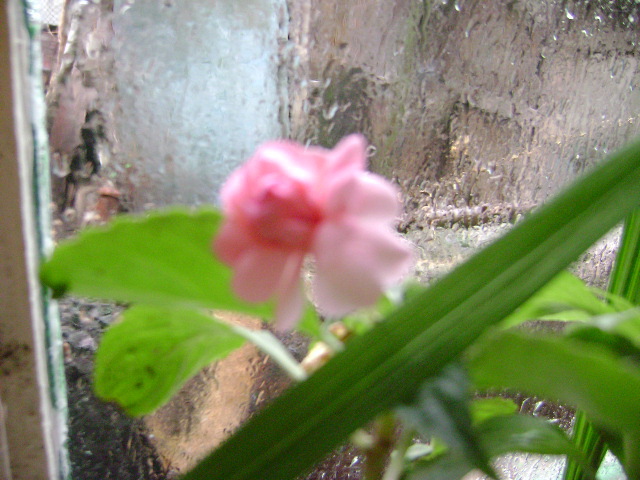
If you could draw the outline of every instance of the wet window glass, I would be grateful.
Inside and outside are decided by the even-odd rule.
[[[216,203],[221,182],[265,140],[282,137],[332,148],[346,134],[362,131],[369,141],[370,168],[396,182],[403,193],[404,212],[397,226],[420,250],[415,275],[425,283],[434,280],[502,233],[568,182],[638,135],[640,123],[639,29],[640,9],[635,1],[608,1],[322,0],[217,0],[159,0],[50,0],[43,5],[61,9],[59,14],[43,13],[43,63],[47,94],[56,236],[63,238],[88,225],[104,223],[120,212],[139,212],[168,205]],[[84,318],[91,329],[111,320],[111,306],[70,304],[67,308],[67,340],[71,352],[91,350],[96,339],[80,327]],[[605,287],[620,232],[614,231],[585,254],[572,268],[590,284]],[[196,421],[201,413],[186,399],[182,422]],[[199,429],[182,423],[176,431],[195,436]],[[73,365],[76,381],[84,381],[82,366]],[[340,478],[357,478],[345,465]],[[212,382],[215,374],[207,371],[199,381]],[[184,452],[176,452],[173,467],[183,460]],[[154,444],[132,434],[146,449]],[[88,454],[80,454],[78,462],[96,460]],[[153,421],[132,428],[153,429]],[[160,464],[172,454],[153,458]],[[252,358],[246,368],[258,368]],[[262,391],[248,389],[249,397]]]

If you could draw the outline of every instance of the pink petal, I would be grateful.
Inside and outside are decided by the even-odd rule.
[[[401,213],[401,206],[397,189],[384,178],[374,174],[363,172],[356,175],[343,176],[335,181],[328,193],[326,208],[328,215],[347,213],[356,217],[361,220],[372,220],[378,222],[385,222],[390,224]]]
[[[301,285],[300,273],[303,257],[296,258],[291,256],[288,264],[283,273],[277,293],[277,305],[275,317],[275,327],[280,331],[287,331],[293,328],[301,318],[304,305],[304,297]]]
[[[385,290],[401,280],[403,276],[407,274],[412,263],[413,253],[409,244],[392,230],[386,226],[374,225],[352,219],[341,222],[328,223],[319,228],[314,246],[317,270],[315,275],[313,292],[320,311],[330,316],[342,316],[355,309],[373,305]]]
[[[281,175],[307,183],[312,181],[317,172],[316,161],[310,157],[307,150],[303,146],[293,142],[287,141],[278,141],[274,142],[269,142],[261,146],[250,160],[259,165],[253,168],[253,173],[255,177],[262,177],[274,173],[281,177]]]
[[[223,262],[230,266],[235,264],[244,252],[254,248],[254,242],[242,226],[230,219],[226,219],[220,228],[212,244],[212,248],[217,257]]]
[[[365,170],[367,161],[366,156],[367,141],[364,136],[357,134],[351,134],[341,140],[328,154],[329,168],[334,172],[345,169]]]
[[[254,247],[254,249],[245,252],[234,266],[234,274],[232,285],[234,292],[242,299],[251,302],[262,302],[275,299],[276,303],[276,312],[275,316],[276,328],[283,331],[292,328],[300,318],[304,302],[301,286],[300,273],[303,257],[301,253],[289,253],[284,251]]]
[[[251,302],[264,302],[274,297],[278,289],[283,274],[288,262],[288,253],[278,250],[255,246],[251,249],[247,250],[240,256],[233,266],[234,270],[232,285],[234,291],[241,299]]]

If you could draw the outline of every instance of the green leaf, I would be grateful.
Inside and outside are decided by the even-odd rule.
[[[476,388],[509,388],[517,391],[530,392],[575,406],[585,411],[593,421],[605,428],[616,431],[632,431],[640,429],[640,369],[635,368],[609,351],[596,345],[564,338],[532,336],[513,332],[503,332],[486,341],[473,352],[469,365]]]
[[[130,415],[138,416],[150,413],[170,399],[188,379],[209,363],[224,357],[244,344],[244,338],[231,327],[197,311],[139,305],[124,312],[122,321],[111,326],[104,334],[95,357],[95,390],[97,395],[106,400],[118,402]]]
[[[449,451],[444,454],[432,460],[417,465],[415,469],[408,474],[408,480],[457,480],[462,478],[475,467],[463,456],[456,452]]]
[[[638,348],[640,348],[640,310],[634,309],[623,312],[595,317],[591,320],[591,324],[603,331],[622,336]]]
[[[495,415],[479,423],[474,429],[474,434],[479,440],[485,452],[492,458],[509,453],[518,452],[547,455],[567,455],[586,468],[589,468],[583,456],[567,436],[563,430],[544,419],[525,415],[513,414],[506,415]],[[415,465],[409,468],[412,473],[408,476],[411,480],[440,478],[449,480],[459,478],[474,468],[468,457],[463,455],[458,451],[447,450],[433,456],[429,450],[430,445],[421,445],[423,456],[414,455],[417,461]],[[486,402],[486,407],[496,407],[505,411],[507,402]],[[595,473],[591,470],[588,478],[595,479]]]
[[[471,416],[469,409],[470,393],[468,380],[465,372],[459,365],[451,364],[446,367],[438,377],[426,381],[421,388],[413,404],[397,408],[401,418],[426,437],[436,436],[446,443],[451,450],[459,451],[469,462],[473,467],[481,470],[492,477],[496,478],[483,449],[473,432]]]
[[[622,237],[611,276],[606,297],[607,301],[618,311],[627,310],[640,302],[640,210],[636,210],[629,215],[625,221]],[[588,457],[590,465],[596,470],[604,458],[608,446],[618,457],[624,465],[624,456],[623,447],[618,447],[617,441],[618,437],[613,434],[607,434],[606,443],[602,432],[597,431],[583,412],[579,410],[575,414],[573,440]],[[569,458],[563,476],[564,480],[580,480],[585,477],[581,474],[583,469]],[[632,331],[630,332],[617,332],[623,335],[637,345],[637,335]],[[640,454],[636,458],[640,458]]]
[[[496,416],[514,415],[518,410],[518,406],[511,400],[500,397],[492,397],[490,398],[486,398],[474,399],[470,405],[470,409],[474,425],[476,425]]]
[[[185,476],[185,480],[286,480],[294,478],[320,460],[351,433],[381,413],[414,398],[424,380],[438,374],[442,368],[456,358],[490,326],[498,323],[572,262],[585,250],[636,207],[640,198],[640,143],[636,143],[615,155],[547,205],[539,209],[501,238],[423,292],[414,296],[366,334],[351,339],[346,348],[307,380],[291,388],[243,426],[238,432]]]
[[[210,209],[203,209],[193,212],[182,209],[172,209],[142,217],[132,216],[117,218],[110,226],[84,230],[78,237],[59,244],[51,258],[41,266],[41,280],[59,296],[66,293],[115,301],[159,305],[179,305],[187,307],[202,307],[238,311],[259,315],[270,315],[272,310],[267,305],[251,305],[241,301],[230,291],[231,270],[216,259],[211,250],[211,244],[221,220],[220,213]]]
[[[420,443],[415,443],[408,448],[405,454],[404,459],[408,462],[413,462],[422,458],[426,457],[435,453],[434,447],[432,444]],[[443,452],[447,450],[446,445],[443,450]]]
[[[536,319],[555,320],[586,320],[595,315],[600,315],[616,311],[613,307],[604,302],[594,294],[593,290],[586,286],[583,281],[568,272],[564,271],[542,288],[530,299],[521,306],[511,315],[506,318],[502,323],[505,328],[517,325],[523,322]],[[570,317],[566,316],[567,312],[571,313]]]
[[[615,333],[606,331],[595,326],[587,325],[575,325],[566,332],[566,338],[578,340],[582,342],[595,344],[608,350],[620,358],[635,362],[636,366],[640,366],[640,348],[625,336]]]
[[[551,455],[569,455],[582,465],[587,465],[580,452],[562,430],[545,419],[524,415],[495,416],[478,425],[476,431],[486,451],[493,457],[512,452],[521,452]],[[591,478],[594,478],[594,472],[591,472]]]
[[[626,299],[636,305],[640,304],[640,210],[636,210],[626,220],[619,250],[616,256],[616,261],[612,274],[609,289],[612,293],[616,294]]]

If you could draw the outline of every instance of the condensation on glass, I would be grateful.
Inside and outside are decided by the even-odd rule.
[[[84,41],[76,42],[70,109],[76,115],[54,124],[53,144],[62,154],[58,171],[65,175],[82,124],[98,123],[107,141],[100,148],[102,175],[114,180],[130,210],[174,204],[214,203],[222,180],[264,140],[284,136],[330,147],[349,132],[365,132],[371,143],[371,168],[396,180],[404,192],[405,213],[399,227],[426,253],[417,271],[425,281],[437,277],[586,169],[638,134],[640,99],[638,87],[638,8],[634,1],[485,1],[371,1],[249,0],[245,2],[193,0],[189,2],[130,0],[94,2],[69,0],[91,20],[75,30]],[[586,258],[593,270],[581,272],[599,286],[605,283],[613,248],[609,241]],[[99,113],[100,123],[85,115],[89,111]]]
[[[136,211],[173,204],[215,203],[222,180],[263,141],[280,136],[330,147],[346,134],[362,131],[370,140],[370,168],[395,180],[402,190],[405,209],[398,228],[417,245],[420,255],[415,274],[426,282],[438,277],[497,236],[571,180],[638,135],[640,123],[639,53],[640,8],[635,1],[443,0],[191,0],[185,3],[171,0],[67,0],[77,12],[64,28],[77,34],[63,46],[61,69],[70,61],[65,87],[58,89],[57,117],[51,120],[56,176],[70,175],[69,163],[84,140],[82,131],[94,129],[103,181],[112,182],[128,210]],[[588,283],[605,286],[620,233],[615,230],[584,255],[574,268]]]
[[[405,214],[400,228],[421,247],[423,255],[417,272],[425,281],[437,277],[507,228],[510,223],[548,198],[562,186],[638,134],[640,99],[638,65],[638,6],[633,2],[444,1],[348,2],[327,2],[315,6],[301,1],[293,11],[300,20],[301,66],[293,77],[301,86],[291,95],[293,131],[300,138],[331,145],[349,131],[365,131],[373,145],[371,167],[397,180],[404,192]],[[590,283],[605,284],[617,238],[615,234],[591,250],[576,268]]]

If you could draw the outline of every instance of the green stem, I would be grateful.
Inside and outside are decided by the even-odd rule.
[[[373,444],[366,452],[366,462],[364,468],[364,480],[383,480],[388,461],[394,447],[396,440],[396,418],[394,413],[390,412],[381,415],[375,420],[373,428]]]
[[[413,443],[413,439],[415,435],[415,431],[412,429],[404,429],[401,434],[399,441],[398,440],[396,448],[391,454],[389,464],[384,475],[382,480],[399,480],[404,472],[405,462],[405,456],[409,448]]]
[[[609,286],[609,292],[625,298],[636,305],[640,303],[640,248],[640,210],[636,210],[626,219],[620,246],[617,255]],[[583,412],[579,411],[575,415],[573,440],[580,450],[584,452],[593,470],[597,472],[603,460],[607,450],[607,446],[605,441]],[[568,459],[564,474],[564,480],[585,480],[591,477],[574,461]]]

